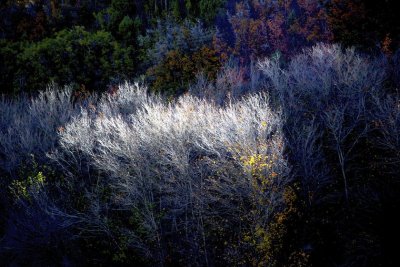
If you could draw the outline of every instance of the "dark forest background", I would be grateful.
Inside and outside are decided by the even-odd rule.
[[[150,83],[152,90],[174,95],[184,92],[199,72],[203,72],[213,80],[221,66],[234,57],[244,69],[253,61],[279,52],[287,58],[304,48],[320,42],[333,42],[356,47],[372,53],[393,54],[398,46],[400,27],[396,21],[396,1],[371,1],[351,0],[292,1],[160,0],[141,0],[135,1],[113,0],[89,0],[54,1],[50,0],[6,1],[1,2],[1,20],[0,27],[1,91],[5,93],[32,92],[43,89],[52,82],[62,85],[72,85],[78,90],[100,91],[126,80],[131,80],[141,77]]]

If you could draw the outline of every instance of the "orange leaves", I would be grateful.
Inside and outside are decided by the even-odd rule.
[[[59,133],[63,133],[65,131],[65,127],[61,126],[57,128],[57,132]]]
[[[224,63],[228,61],[230,53],[231,55],[232,53],[232,49],[217,32],[213,37],[212,46],[214,50],[218,56],[221,63]]]
[[[193,53],[191,57],[191,61],[192,61],[194,65],[194,70],[193,68],[192,73],[195,73],[201,70],[204,72],[209,79],[214,80],[216,77],[217,73],[219,70],[221,65],[218,57],[215,50],[204,45],[201,49]]]
[[[153,68],[149,69],[147,73],[150,77],[154,77],[153,90],[170,94],[175,94],[187,89],[188,84],[193,81],[193,80],[199,72],[203,72],[207,77],[212,80],[216,78],[216,75],[220,67],[220,63],[216,51],[204,45],[203,47],[191,54],[184,54],[177,50],[173,50],[168,52],[164,60]]]
[[[235,42],[233,50],[234,54],[242,58],[242,61],[247,61],[252,58],[261,56],[266,54],[265,46],[268,41],[267,39],[268,35],[267,30],[267,26],[264,20],[259,17],[252,17],[250,13],[250,7],[242,3],[236,4],[236,14],[230,17],[230,22],[232,26],[235,36]],[[258,10],[262,12],[261,5]]]
[[[275,15],[270,19],[269,19],[267,23],[269,28],[270,39],[269,41],[274,49],[275,50],[279,50],[285,54],[288,50],[285,28],[285,19],[283,15],[278,13]]]
[[[393,51],[391,47],[392,45],[392,39],[390,38],[390,34],[386,34],[386,35],[383,41],[382,42],[381,49],[384,54],[388,56],[391,56],[393,53]]]

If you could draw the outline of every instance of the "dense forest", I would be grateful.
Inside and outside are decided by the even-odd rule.
[[[352,0],[3,0],[0,4],[0,266],[377,266],[400,266],[397,243],[400,238],[400,128],[400,26],[396,18],[396,1]]]

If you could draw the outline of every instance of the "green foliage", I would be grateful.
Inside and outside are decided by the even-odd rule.
[[[153,19],[154,23],[156,19],[165,18],[172,15],[172,16],[176,21],[180,21],[186,18],[195,19],[200,19],[207,23],[211,24],[216,16],[223,6],[226,0],[202,0],[198,1],[188,0],[171,0],[167,1],[153,0],[148,0],[143,2],[143,9],[146,11],[148,18]]]
[[[50,81],[62,85],[74,84],[79,85],[81,84],[92,90],[101,89],[105,89],[111,78],[116,77],[122,77],[127,78],[134,72],[133,51],[131,48],[124,48],[116,41],[110,33],[102,31],[98,31],[93,33],[88,32],[82,27],[76,27],[70,30],[64,30],[58,33],[52,38],[47,38],[40,42],[27,45],[17,57],[18,66],[14,78],[14,85],[19,80],[23,82],[19,85],[13,87],[17,90],[34,91],[44,89]]]
[[[174,0],[172,3],[172,15],[178,22],[181,18],[181,12],[180,1],[178,0]]]
[[[96,14],[95,16],[102,30],[108,31],[114,34],[118,32],[118,28],[122,20],[127,16],[133,16],[135,13],[135,5],[133,1],[119,0],[112,0],[110,7],[107,8]]]
[[[49,181],[48,177],[43,173],[47,173],[51,176],[54,176],[54,173],[46,166],[39,166],[35,159],[33,154],[29,164],[29,165],[22,166],[19,171],[17,179],[12,180],[8,187],[13,198],[18,199],[25,201],[31,201],[34,194],[38,194],[47,183]],[[52,183],[54,179],[50,178]]]
[[[121,21],[118,26],[118,30],[117,32],[118,37],[122,42],[123,45],[127,47],[136,47],[137,43],[137,35],[140,30],[140,28],[142,24],[142,22],[139,17],[132,18],[128,16],[125,16]]]
[[[18,199],[30,200],[31,195],[30,197],[31,192],[33,192],[37,193],[40,189],[45,183],[46,182],[46,178],[43,174],[42,172],[39,172],[35,175],[29,176],[25,178],[18,180],[14,180],[11,185],[10,189],[13,195]]]
[[[211,23],[214,19],[218,13],[218,12],[225,2],[225,0],[200,0],[199,3],[200,17],[206,21],[207,23]]]
[[[192,4],[192,0],[185,0],[185,8],[188,16],[192,15],[194,12],[193,7],[194,9],[194,5]]]
[[[21,82],[24,82],[17,78],[19,77],[15,75],[18,70],[18,66],[16,63],[16,59],[23,49],[24,44],[17,42],[9,42],[5,40],[0,40],[0,77],[1,75],[0,84],[1,92],[13,93],[18,89]]]

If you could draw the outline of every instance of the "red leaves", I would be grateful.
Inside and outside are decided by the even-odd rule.
[[[250,60],[270,55],[278,50],[285,55],[289,55],[300,48],[320,42],[330,42],[332,39],[332,35],[328,26],[326,9],[316,0],[271,1],[263,2],[256,0],[249,2],[237,4],[235,14],[230,16],[229,18],[235,37],[235,42],[231,44],[232,52],[235,56],[240,56],[242,62],[248,63]]]

